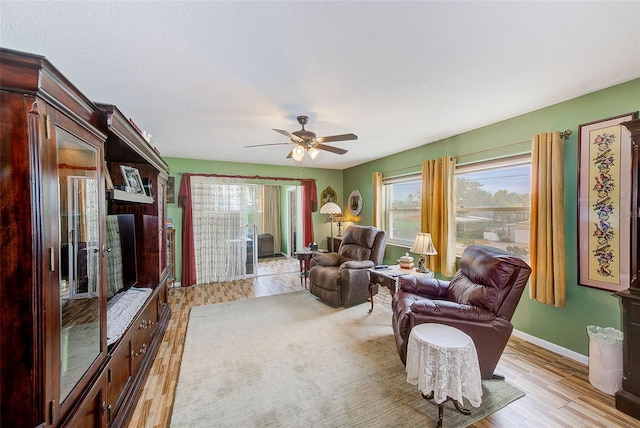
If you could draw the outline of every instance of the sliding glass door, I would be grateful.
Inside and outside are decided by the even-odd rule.
[[[196,284],[227,281],[260,275],[258,257],[271,257],[285,252],[291,255],[304,246],[302,242],[302,223],[300,212],[302,193],[300,186],[246,183],[240,179],[203,176],[191,176],[191,196]],[[266,246],[260,244],[269,244],[269,250],[265,250]]]
[[[235,180],[196,176],[191,179],[193,215],[193,231],[196,266],[196,283],[200,284],[236,280],[256,273],[257,257],[255,243],[255,221],[258,216],[256,212],[256,185],[242,183]]]

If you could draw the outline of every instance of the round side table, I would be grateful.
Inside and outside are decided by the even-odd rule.
[[[458,411],[464,414],[470,414],[469,410],[462,407],[465,396],[473,407],[480,407],[482,393],[481,376],[476,349],[470,336],[456,328],[442,324],[430,323],[416,325],[411,331],[408,343],[406,371],[407,375],[407,382],[417,386],[425,399],[433,399],[439,406],[437,427],[442,427],[443,411],[445,402],[451,400]]]

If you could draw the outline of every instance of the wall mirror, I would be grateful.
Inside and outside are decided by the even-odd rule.
[[[58,161],[60,253],[59,267],[60,303],[60,396],[61,402],[65,398],[100,354],[100,271],[99,266],[100,250],[99,246],[100,238],[99,211],[98,150],[60,128],[56,128],[56,136]]]

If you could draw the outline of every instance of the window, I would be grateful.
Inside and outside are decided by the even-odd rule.
[[[475,244],[489,245],[500,248],[528,260],[529,254],[530,179],[531,175],[531,155],[522,156],[461,166],[456,168],[455,197],[456,201],[456,241],[457,253],[459,256],[467,245]]]
[[[392,243],[411,246],[420,230],[421,226],[421,174],[413,174],[406,176],[383,180],[384,229],[387,231],[387,242]]]
[[[456,253],[461,256],[463,249],[472,244],[489,245],[503,249],[528,260],[529,254],[529,232],[531,157],[526,155],[457,166],[456,171],[455,196],[456,222]],[[383,226],[387,233],[387,243],[410,247],[421,230],[421,174],[417,173],[383,180],[383,203],[384,209]]]

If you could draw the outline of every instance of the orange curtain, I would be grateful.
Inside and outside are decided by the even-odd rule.
[[[445,276],[450,277],[454,275],[456,270],[455,237],[455,207],[454,192],[456,157],[445,156],[441,158],[424,161],[422,167],[422,196],[421,219],[421,231],[430,233],[438,255],[428,256],[429,270],[441,272]]]
[[[558,131],[551,133],[542,133],[534,136],[532,141],[531,168],[531,204],[530,227],[530,263],[533,270],[530,278],[529,297],[541,303],[558,307],[564,307],[566,303],[566,275],[564,217],[564,143]]]
[[[378,172],[374,172],[372,175],[373,203],[373,226],[379,228],[377,229],[382,229],[383,225],[382,216],[383,209],[382,200],[382,190],[383,186],[382,181],[383,177],[382,173]]]

